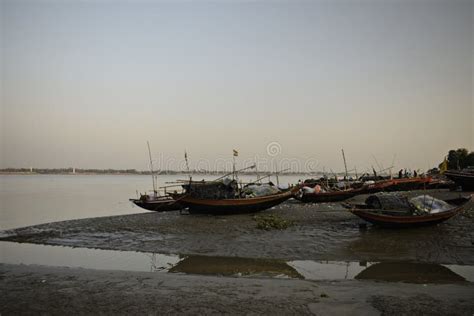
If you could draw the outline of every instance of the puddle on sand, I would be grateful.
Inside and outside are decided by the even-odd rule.
[[[382,262],[376,263],[360,262],[336,262],[332,261],[320,262],[308,260],[287,261],[276,259],[264,259],[229,257],[197,256],[193,255],[189,256],[169,255],[127,251],[104,250],[7,242],[0,242],[0,262],[11,264],[29,264],[55,266],[107,270],[114,270],[179,273],[205,275],[220,275],[225,276],[271,278],[286,278],[316,280],[345,280],[349,279],[415,283],[441,283],[474,282],[474,266],[446,265],[404,262]]]

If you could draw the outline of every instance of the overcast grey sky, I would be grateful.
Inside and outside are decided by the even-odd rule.
[[[230,158],[233,147],[240,151],[239,161],[255,156],[276,159],[295,158],[303,161],[310,158],[317,162],[314,168],[343,169],[340,151],[343,147],[350,165],[363,170],[378,162],[387,166],[395,159],[396,167],[425,168],[436,165],[450,148],[465,147],[473,150],[474,1],[413,1],[395,0],[373,1],[237,1],[213,2],[191,1],[19,1],[1,0],[1,168],[10,167],[147,168],[146,140],[151,142],[155,156],[181,160],[186,147],[191,161]],[[281,149],[275,157],[267,155],[267,144],[277,142]]]

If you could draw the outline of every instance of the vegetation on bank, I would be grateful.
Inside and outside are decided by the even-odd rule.
[[[474,166],[474,152],[470,152],[465,148],[459,148],[456,150],[450,150],[446,156],[447,168],[449,170],[455,170],[462,169],[466,168],[470,166]],[[439,164],[439,168],[441,169],[444,161]]]
[[[257,215],[253,216],[253,218],[257,223],[257,227],[258,229],[267,230],[275,229],[279,230],[283,230],[294,225],[294,222],[289,220],[284,219],[281,217],[277,215],[271,214],[267,215]]]

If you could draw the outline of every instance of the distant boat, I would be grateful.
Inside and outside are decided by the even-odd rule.
[[[461,186],[464,191],[474,191],[474,168],[470,167],[472,168],[468,168],[461,171],[451,170],[445,172],[444,175],[448,178],[453,181],[459,186]]]
[[[364,204],[351,204],[347,203],[343,204],[353,214],[373,224],[384,227],[400,228],[409,227],[414,227],[432,225],[440,223],[449,219],[463,210],[465,205],[471,200],[471,196],[442,200],[451,206],[449,209],[440,211],[435,213],[420,214],[414,214],[412,209],[405,207],[395,207],[391,208],[375,207],[367,202]]]

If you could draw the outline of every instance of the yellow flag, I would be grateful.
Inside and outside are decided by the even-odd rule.
[[[446,158],[446,156],[440,166],[440,173],[443,174],[446,170],[447,172],[448,166],[448,162]]]

